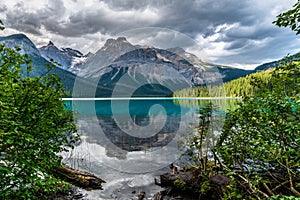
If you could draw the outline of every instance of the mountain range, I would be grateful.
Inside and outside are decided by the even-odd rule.
[[[13,47],[18,46],[22,48],[21,53],[31,55],[34,66],[30,76],[41,76],[47,72],[46,64],[52,61],[59,63],[58,67],[50,71],[57,74],[65,85],[67,90],[73,92],[73,97],[93,97],[128,96],[169,96],[176,90],[199,85],[219,83],[219,79],[225,82],[262,70],[275,66],[277,61],[259,66],[253,70],[245,70],[227,66],[223,66],[204,62],[194,55],[181,48],[163,49],[147,46],[134,45],[127,41],[126,37],[119,37],[115,39],[108,39],[102,48],[99,49],[95,54],[91,53],[84,55],[80,51],[70,48],[64,48],[60,49],[55,46],[53,42],[49,41],[48,45],[37,48],[33,42],[24,34],[17,34],[4,37],[0,37],[0,43],[4,43],[9,47]],[[72,89],[75,83],[76,92]]]

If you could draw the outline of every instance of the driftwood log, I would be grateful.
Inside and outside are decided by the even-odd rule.
[[[93,174],[86,172],[80,171],[72,168],[66,165],[61,166],[63,167],[57,167],[54,173],[54,175],[59,177],[71,183],[76,186],[80,187],[87,190],[102,189],[102,183],[105,183],[105,181],[98,177]]]

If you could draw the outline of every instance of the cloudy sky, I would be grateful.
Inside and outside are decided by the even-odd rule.
[[[95,52],[103,45],[108,38],[115,37],[123,32],[128,33],[128,40],[134,44],[146,42],[150,37],[141,38],[141,32],[157,32],[156,39],[162,43],[166,43],[170,46],[160,45],[164,47],[182,46],[189,49],[189,41],[184,45],[174,42],[169,32],[182,35],[196,42],[202,53],[205,52],[205,59],[211,62],[245,68],[252,68],[262,63],[281,58],[289,53],[293,54],[300,50],[300,38],[288,28],[279,28],[272,24],[278,14],[292,7],[296,0],[186,0],[102,0],[50,0],[46,1],[36,0],[0,0],[0,18],[4,22],[6,29],[0,35],[9,35],[15,33],[24,33],[39,47],[47,44],[49,40],[53,41],[57,47],[69,47],[77,49],[84,53]],[[164,34],[160,34],[160,30],[169,30]],[[198,51],[190,47],[190,51]]]

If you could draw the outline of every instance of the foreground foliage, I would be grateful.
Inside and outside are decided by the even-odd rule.
[[[300,153],[299,155],[300,144],[300,62],[287,58],[286,62],[269,73],[270,77],[268,83],[262,87],[254,76],[250,83],[256,88],[256,94],[243,98],[236,108],[227,114],[224,126],[217,144],[216,144],[213,130],[220,130],[213,124],[218,124],[216,115],[211,104],[206,105],[199,111],[200,121],[197,130],[187,142],[188,146],[188,154],[193,162],[192,172],[195,169],[200,171],[192,182],[200,182],[193,190],[200,197],[206,197],[213,190],[216,199],[295,199],[300,196]],[[215,177],[225,180],[224,175],[230,178],[232,182],[228,182],[220,187],[212,183],[212,178]],[[181,179],[174,183],[175,187],[183,190],[187,190]]]
[[[78,136],[73,134],[76,130],[71,111],[66,110],[64,104],[60,99],[66,95],[59,79],[54,74],[47,74],[43,77],[39,77],[31,78],[27,76],[31,69],[31,59],[26,55],[22,55],[18,54],[19,47],[15,49],[6,48],[1,43],[0,48],[0,183],[0,199],[28,199],[41,198],[41,194],[49,194],[57,191],[60,187],[64,187],[65,184],[52,176],[50,172],[57,166],[61,166],[61,158],[57,153],[66,150],[67,146],[73,146]],[[21,68],[26,68],[27,75],[22,72]]]
[[[299,152],[300,146],[300,62],[296,61],[287,61],[287,63],[279,67],[272,73],[269,88],[263,88],[253,97],[247,97],[240,103],[237,109],[229,113],[218,145],[218,153],[222,159],[222,164],[229,172],[234,181],[231,192],[238,193],[241,198],[250,197],[257,199],[262,198],[266,198],[276,194],[285,195],[292,195],[300,197],[300,156]]]
[[[285,12],[278,15],[276,21],[272,22],[276,25],[280,27],[288,27],[292,30],[296,32],[296,34],[299,34],[300,32],[300,28],[299,24],[300,18],[300,0],[298,0],[296,4],[294,4],[293,8]]]

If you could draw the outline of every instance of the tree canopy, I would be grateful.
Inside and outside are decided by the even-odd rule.
[[[292,30],[296,32],[296,34],[299,34],[300,32],[300,28],[299,24],[300,18],[300,0],[298,0],[296,4],[293,7],[293,8],[287,11],[282,13],[277,16],[277,20],[273,22],[276,25],[280,27],[288,27]]]
[[[300,61],[287,61],[287,63],[278,67],[273,71],[268,88],[262,87],[255,96],[244,98],[236,110],[229,112],[220,139],[218,147],[218,152],[221,156],[225,166],[234,170],[235,180],[243,185],[245,194],[258,198],[265,198],[277,194],[300,196],[299,188],[300,184],[299,157],[300,140],[299,136],[300,132]]]
[[[66,109],[64,104],[60,98],[65,97],[64,87],[57,76],[53,74],[47,74],[43,77],[37,77],[31,78],[26,74],[22,73],[21,66],[27,68],[26,72],[30,73],[31,67],[31,58],[27,55],[21,55],[17,52],[21,49],[17,47],[15,49],[7,48],[2,44],[0,44],[0,183],[0,199],[28,199],[41,198],[41,194],[46,194],[54,192],[64,185],[61,181],[52,176],[53,169],[57,166],[62,166],[61,159],[58,153],[66,150],[74,145],[78,138],[72,112]],[[48,66],[49,69],[54,66]]]

